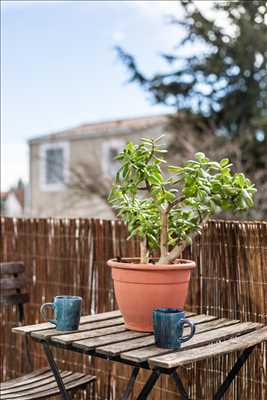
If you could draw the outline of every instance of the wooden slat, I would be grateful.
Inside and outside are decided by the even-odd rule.
[[[87,384],[95,380],[95,377],[86,375],[88,376],[82,376],[78,379],[76,378],[73,380],[67,381],[68,378],[64,381],[65,385],[65,387],[68,391],[72,389],[80,387],[84,387]],[[24,396],[20,396],[16,399],[18,400],[32,400],[36,399],[45,398],[46,399],[49,395],[49,397],[58,393],[59,393],[58,387],[53,387],[55,388],[49,389],[49,388],[42,392]]]
[[[17,293],[15,294],[1,294],[0,297],[0,304],[21,304],[28,303],[30,299],[30,297],[28,293]]]
[[[2,382],[0,385],[0,392],[4,391],[5,392],[11,388],[17,388],[22,387],[29,384],[37,384],[44,379],[54,376],[52,370],[48,367],[45,372],[37,375],[31,374],[27,377],[29,375],[25,375],[19,378],[23,378],[20,381],[14,382],[17,379],[8,381],[3,384]]]
[[[5,382],[1,382],[1,389],[8,388],[11,386],[15,386],[22,383],[23,385],[25,381],[25,380],[29,380],[37,378],[40,379],[41,376],[46,373],[51,371],[50,368],[41,368],[43,369],[34,370],[34,371],[30,373],[14,379],[9,380]]]
[[[197,315],[197,314],[190,311],[185,311],[185,317],[187,318],[192,317]]]
[[[142,337],[137,339],[131,340],[129,340],[125,342],[117,343],[113,343],[103,346],[97,347],[96,352],[97,353],[106,355],[107,357],[121,355],[121,352],[125,352],[130,349],[132,350],[142,348],[153,345],[155,341],[154,335],[150,335],[147,337]]]
[[[25,271],[25,267],[23,262],[17,261],[19,262],[8,262],[0,263],[0,276],[5,275],[10,275],[17,274],[21,273]]]
[[[114,333],[119,333],[125,331],[126,331],[126,329],[124,325],[114,325],[116,326],[106,327],[108,328],[99,329],[91,331],[81,331],[77,333],[68,334],[59,336],[53,336],[51,339],[51,343],[55,342],[68,345],[69,344],[75,341],[92,338],[95,337],[103,336]]]
[[[198,315],[196,313],[189,311],[185,311],[185,314],[186,318],[192,317]]]
[[[212,344],[194,349],[172,353],[170,354],[151,358],[149,361],[150,366],[154,367],[173,368],[200,360],[209,358],[224,354],[242,350],[256,345],[264,341],[267,341],[267,326],[257,330],[250,333],[239,336],[220,343]]]
[[[41,390],[42,386],[55,382],[55,379],[53,374],[52,371],[48,374],[44,374],[41,379],[33,381],[34,380],[25,380],[23,384],[22,381],[20,385],[12,386],[11,384],[8,389],[4,389],[0,388],[0,396],[4,395],[17,394],[21,392],[25,392],[26,390],[30,390],[37,387]],[[61,374],[62,379],[63,378],[71,375],[73,373],[70,371],[65,371],[61,372]]]
[[[48,380],[44,380],[44,382],[40,382],[39,386],[35,387],[37,386],[32,387],[32,384],[27,384],[22,388],[16,388],[12,391],[11,389],[8,393],[2,393],[1,391],[1,400],[6,399],[14,399],[28,395],[28,396],[32,394],[38,393],[41,395],[42,392],[46,392],[47,389],[57,388],[57,384],[55,378],[51,380],[53,381],[45,382]],[[64,371],[61,375],[64,382],[67,378],[68,381],[72,381],[76,378],[80,378],[80,374],[74,375],[72,372],[68,371]]]
[[[24,400],[27,398],[31,399],[34,398],[38,398],[47,397],[49,393],[58,393],[59,391],[57,383],[54,378],[54,381],[48,384],[41,385],[36,388],[28,388],[23,390],[19,392],[5,395],[1,395],[1,400],[13,400],[17,399]],[[80,373],[64,372],[63,375],[63,382],[66,384],[73,384],[74,387],[79,385],[78,383],[80,379],[85,378],[85,375]]]
[[[20,275],[16,277],[1,278],[0,281],[0,288],[1,290],[20,289],[25,287],[26,285],[26,280],[24,276]]]
[[[217,320],[218,318],[218,317],[210,315],[203,314],[199,314],[191,317],[189,319],[193,321],[194,323],[199,324],[205,323],[210,321]]]
[[[22,335],[29,334],[33,332],[44,330],[52,329],[56,329],[54,325],[48,322],[43,322],[45,323],[41,323],[32,325],[28,325],[20,327],[16,327],[12,329],[12,332]],[[95,322],[104,320],[111,319],[121,316],[121,314],[119,310],[115,310],[115,311],[108,312],[91,315],[82,316],[80,322],[81,325],[87,323]]]
[[[145,361],[152,356],[160,354],[164,354],[174,351],[169,349],[160,348],[154,345],[155,341],[153,336],[153,338],[144,338],[142,342],[137,340],[129,342],[126,344],[113,344],[108,346],[104,346],[97,349],[97,352],[111,356],[115,356],[120,354],[121,358],[129,360],[136,362],[141,362]],[[194,321],[196,324],[196,334],[231,325],[237,324],[240,321],[236,320],[218,319],[217,320],[213,320],[206,323],[198,323]],[[184,328],[184,335],[189,334],[191,328]],[[191,341],[187,343],[190,345]]]
[[[91,339],[87,339],[75,342],[72,343],[72,346],[77,348],[82,349],[85,351],[94,349],[99,346],[111,343],[122,342],[128,340],[134,339],[135,338],[149,336],[153,336],[149,333],[130,331],[126,331],[126,332],[115,334],[111,334],[103,337],[99,337]]]
[[[95,330],[106,327],[120,325],[124,324],[124,321],[122,317],[111,319],[109,320],[99,321],[87,324],[84,324],[80,326],[78,331],[75,331],[76,333],[86,331],[90,331]],[[40,340],[47,340],[51,338],[53,336],[66,335],[67,333],[66,331],[60,331],[55,329],[53,330],[49,330],[34,332],[31,335],[31,336]],[[74,332],[72,331],[71,332],[67,332],[73,334]]]

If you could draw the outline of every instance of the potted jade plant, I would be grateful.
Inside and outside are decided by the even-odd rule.
[[[183,250],[201,230],[208,218],[223,210],[230,211],[243,211],[253,206],[253,199],[256,189],[249,179],[241,173],[232,173],[229,159],[224,159],[219,162],[211,161],[201,152],[195,154],[194,159],[186,162],[181,166],[169,166],[161,156],[166,151],[160,143],[161,138],[153,140],[144,138],[137,146],[130,142],[116,158],[120,161],[121,165],[118,171],[108,200],[116,210],[118,215],[128,225],[129,237],[138,237],[140,241],[140,258],[113,260],[108,260],[108,266],[112,267],[112,273],[116,299],[125,321],[126,327],[134,330],[148,332],[152,331],[152,310],[161,307],[184,308],[191,272],[196,262],[179,258]],[[156,259],[151,258],[152,249],[160,248],[160,257]]]

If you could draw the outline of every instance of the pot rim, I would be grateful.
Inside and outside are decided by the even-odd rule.
[[[170,264],[163,264],[157,265],[150,263],[142,264],[134,261],[138,261],[141,259],[137,257],[126,258],[128,257],[122,257],[122,260],[126,260],[126,262],[121,262],[115,259],[111,259],[107,261],[107,265],[112,268],[123,269],[137,270],[154,271],[152,272],[171,270],[190,270],[195,268],[196,264],[194,261],[185,259],[177,259],[176,263]],[[151,258],[156,260],[157,258]]]

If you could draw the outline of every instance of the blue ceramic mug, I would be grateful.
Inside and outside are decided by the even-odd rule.
[[[185,315],[184,311],[180,309],[168,308],[161,308],[153,310],[153,323],[155,339],[156,345],[163,348],[179,349],[182,343],[187,341],[191,339],[195,333],[195,326],[193,322],[185,319]],[[191,329],[190,335],[183,336],[183,328],[188,325]]]
[[[53,303],[46,303],[42,305],[40,309],[43,319],[56,325],[56,329],[62,331],[69,331],[78,330],[79,325],[80,321],[81,309],[81,301],[82,301],[81,297],[75,296],[55,296]],[[51,320],[46,318],[45,308],[51,308],[54,310],[55,318]]]

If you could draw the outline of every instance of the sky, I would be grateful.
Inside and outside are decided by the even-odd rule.
[[[158,55],[163,51],[171,51],[184,33],[176,27],[167,24],[168,15],[182,16],[181,6],[175,1],[113,1],[71,0],[51,1],[47,0],[21,1],[1,0],[1,187],[2,191],[6,190],[20,178],[28,182],[28,140],[33,137],[89,122],[156,114],[169,112],[165,107],[152,104],[139,86],[127,84],[127,71],[118,59],[113,46],[119,45],[136,56],[143,71],[150,73],[163,71],[165,65]],[[208,1],[197,1],[200,7],[208,9]]]

